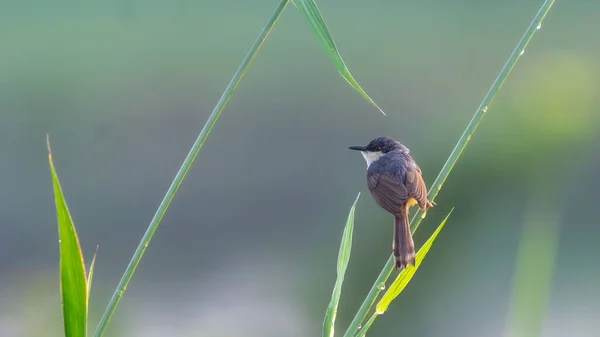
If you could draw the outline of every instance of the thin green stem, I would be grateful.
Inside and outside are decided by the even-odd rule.
[[[360,327],[359,325],[359,329],[358,334],[357,332],[356,337],[365,337],[366,335],[367,330],[369,329],[375,320],[378,314],[377,313],[373,313],[369,319],[365,324],[364,327]],[[364,330],[360,330],[361,328]]]
[[[486,113],[495,96],[524,52],[526,47],[534,35],[541,27],[541,23],[556,0],[546,0],[532,21],[485,96],[476,111],[441,170],[429,191],[430,200],[434,200],[464,150],[470,141],[479,124]],[[344,337],[350,337],[355,336],[359,328],[381,292],[380,285],[386,282],[393,270],[393,258],[391,255],[386,263],[344,335]],[[411,222],[411,229],[413,233],[417,230],[422,220],[422,211],[418,210],[415,214]]]
[[[236,71],[227,87],[220,98],[185,159],[165,195],[139,244],[122,277],[104,313],[94,334],[94,337],[100,337],[104,332],[140,261],[154,234],[183,180],[186,175],[220,115],[249,66],[288,4],[289,0],[281,0],[277,7]]]

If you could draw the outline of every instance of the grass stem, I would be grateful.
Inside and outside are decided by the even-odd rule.
[[[273,13],[236,71],[194,143],[162,200],[156,212],[132,257],[106,309],[101,318],[98,326],[93,337],[100,337],[105,330],[138,265],[154,234],[183,180],[204,144],[208,136],[234,91],[256,55],[283,12],[289,1],[290,0],[281,0],[277,7]]]
[[[534,35],[541,27],[542,22],[556,0],[545,0],[517,45],[483,99],[465,130],[461,136],[441,170],[429,191],[429,198],[433,201],[441,189],[443,184],[447,178],[466,147],[471,139],[482,119],[488,111],[489,107],[493,100],[517,62],[524,53],[526,47]],[[393,270],[393,257],[390,256],[378,277],[374,283],[343,337],[352,337],[356,335],[362,323],[371,309],[381,291],[380,286],[386,282]],[[422,220],[422,211],[418,210],[415,214],[411,222],[411,229],[414,234]]]

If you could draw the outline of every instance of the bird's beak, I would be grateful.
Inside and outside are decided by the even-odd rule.
[[[362,151],[366,151],[366,148],[363,146],[351,146],[349,147],[348,148],[348,149]]]

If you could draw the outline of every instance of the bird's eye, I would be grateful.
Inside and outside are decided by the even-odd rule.
[[[376,149],[377,152],[381,152],[382,149],[381,146],[377,146]]]

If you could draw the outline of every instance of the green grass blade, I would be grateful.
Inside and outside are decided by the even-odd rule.
[[[94,337],[100,337],[104,332],[140,261],[162,219],[182,182],[196,157],[202,148],[211,131],[219,117],[245,73],[283,12],[289,1],[290,0],[281,0],[273,13],[260,33],[236,71],[194,143],[162,200],[155,214],[141,240],[105,310],[95,331]]]
[[[403,269],[392,284],[384,294],[376,306],[376,314],[381,315],[386,311],[390,303],[403,291],[414,275],[440,232],[446,223],[449,217],[454,209],[452,209],[442,221],[434,232],[418,251],[415,258],[415,266],[410,265]]]
[[[334,287],[331,300],[327,309],[323,325],[323,337],[334,337],[334,327],[337,310],[341,294],[342,285],[344,280],[345,273],[348,265],[351,251],[352,239],[354,223],[354,217],[356,205],[360,196],[359,192],[350,210],[344,230],[338,256],[337,267],[337,276]]]
[[[305,16],[309,22],[313,30],[316,34],[326,50],[329,56],[333,62],[335,67],[343,78],[365,99],[385,115],[384,111],[380,108],[362,88],[352,75],[341,56],[330,32],[314,0],[292,0],[294,4]]]
[[[466,147],[472,138],[479,124],[487,112],[495,96],[498,92],[519,59],[528,44],[534,35],[540,28],[543,20],[551,8],[555,1],[553,0],[546,0],[542,5],[525,32],[482,101],[451,153],[434,182],[429,190],[429,199],[433,201],[441,189],[443,184],[447,178]],[[381,291],[380,285],[386,283],[394,267],[393,260],[393,256],[390,256],[370,290],[343,337],[350,337],[356,335],[359,328],[374,304]],[[422,220],[422,211],[419,210],[412,219],[411,224],[411,229],[414,234]]]
[[[87,312],[87,291],[85,267],[83,257],[75,227],[68,209],[52,159],[52,155],[49,141],[47,138],[47,144],[49,163],[53,186],[58,225],[60,258],[60,280],[65,337],[86,337]]]
[[[89,302],[90,291],[91,291],[92,282],[94,271],[95,262],[97,254],[98,247],[97,247],[91,262],[90,267],[88,274],[87,281],[87,296]]]
[[[365,337],[368,330],[374,322],[377,316],[378,316],[377,313],[373,313],[369,319],[365,324],[364,326],[360,327],[359,326],[359,331],[357,335],[358,336]]]

